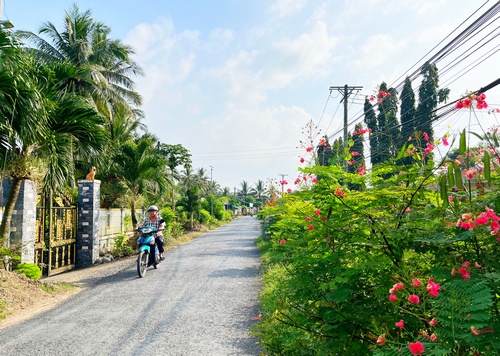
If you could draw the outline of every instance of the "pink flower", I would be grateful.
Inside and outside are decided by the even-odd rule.
[[[404,288],[404,284],[401,282],[399,282],[395,284],[394,285],[393,287],[397,290],[402,290]]]
[[[361,166],[358,170],[357,174],[359,175],[363,175],[365,174],[366,166],[364,165],[362,166]]]
[[[423,138],[427,141],[429,141],[429,136],[425,131],[423,134]]]
[[[311,223],[311,226],[310,224],[308,228],[311,232],[314,228],[314,227]]]
[[[306,221],[310,221],[311,219],[310,215],[309,217],[308,215],[306,218]]]
[[[280,241],[280,245],[284,245],[286,242],[286,240],[285,239],[281,239]]]
[[[418,304],[419,302],[420,301],[418,296],[416,295],[410,295],[408,299],[410,303],[414,304]]]
[[[470,262],[468,261],[466,261],[462,263],[462,267],[467,268],[471,267],[470,266]]]
[[[421,283],[418,278],[414,278],[412,282],[412,286],[414,287],[418,287],[422,284]]]
[[[292,191],[292,189],[288,188],[287,191],[287,193],[291,193]]]
[[[434,317],[430,322],[429,320],[429,325],[434,327],[435,326],[437,325],[437,321]]]
[[[316,215],[320,215],[321,211],[320,213],[320,209],[316,209],[315,212]]]
[[[306,152],[310,152],[313,151],[313,147],[307,147],[306,150]]]
[[[410,343],[409,346],[410,352],[414,355],[418,355],[423,354],[424,350],[424,347],[421,342],[418,341],[414,343]]]
[[[402,318],[400,321],[395,323],[395,326],[401,329],[405,328],[404,327],[404,321]]]
[[[448,199],[448,200],[450,203],[454,201],[454,197],[453,196],[449,196]]]
[[[302,162],[303,164],[305,160],[302,156],[300,159],[301,164]]]
[[[467,169],[469,170],[465,170],[465,174],[468,180],[469,180],[473,179],[474,175],[478,172],[477,171],[476,169]]]
[[[440,285],[435,283],[436,282],[430,281],[429,281],[427,286],[427,290],[432,297],[437,297],[440,289],[441,288]]]
[[[442,138],[442,142],[444,146],[448,146],[449,144],[449,143],[446,136]]]
[[[430,338],[432,341],[436,341],[437,340],[437,336],[435,334],[431,334],[433,335],[430,335]]]
[[[398,299],[396,295],[392,294],[390,294],[389,298],[391,302],[396,302]]]
[[[385,343],[385,339],[386,335],[385,332],[383,335],[379,336],[376,342],[378,343],[376,344],[383,344]]]

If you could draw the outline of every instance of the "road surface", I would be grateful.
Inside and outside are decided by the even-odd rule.
[[[245,215],[188,243],[166,253],[166,260],[159,265],[157,271],[150,268],[144,278],[138,278],[135,260],[130,260],[130,267],[104,279],[54,309],[21,323],[0,331],[0,355],[135,355],[159,355],[192,356],[257,355],[261,352],[256,339],[251,336],[250,330],[259,312],[260,270],[260,260],[255,241],[259,234],[259,221]]]

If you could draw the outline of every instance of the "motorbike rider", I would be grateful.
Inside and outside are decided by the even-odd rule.
[[[158,230],[154,234],[155,239],[155,243],[157,244],[160,255],[160,259],[163,260],[165,259],[164,254],[164,238],[162,232],[165,228],[165,221],[159,214],[159,210],[156,205],[152,205],[147,209],[148,215],[144,220],[140,227],[149,226],[154,227]]]

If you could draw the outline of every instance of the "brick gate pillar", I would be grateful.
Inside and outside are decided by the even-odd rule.
[[[9,247],[20,243],[22,244],[21,257],[21,262],[26,263],[34,263],[35,225],[36,227],[36,204],[37,192],[35,182],[30,180],[23,180],[18,198],[16,202],[12,216],[9,240]],[[8,179],[3,181],[2,191],[3,190],[1,206],[5,207],[12,185],[12,181]]]
[[[98,228],[100,209],[100,180],[78,180],[78,221],[76,250],[76,267],[90,267],[99,256],[99,233]]]

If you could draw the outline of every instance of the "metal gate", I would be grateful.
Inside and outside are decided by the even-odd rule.
[[[48,276],[75,268],[76,258],[77,209],[76,207],[67,207],[53,206],[53,200],[50,198],[45,199],[43,206],[37,206],[35,242],[35,263],[42,269],[43,275]]]

